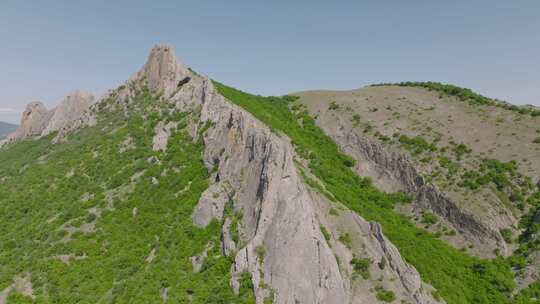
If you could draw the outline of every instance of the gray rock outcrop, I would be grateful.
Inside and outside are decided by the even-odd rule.
[[[14,133],[8,135],[4,141],[0,142],[0,147],[4,145],[24,138],[44,136],[54,132],[59,133],[55,140],[59,140],[68,133],[78,128],[95,123],[95,117],[90,109],[95,98],[88,92],[78,90],[67,96],[56,108],[49,111],[41,102],[32,102],[28,104],[22,116],[20,125]]]
[[[457,230],[460,236],[468,242],[475,244],[476,250],[480,250],[486,255],[491,255],[496,248],[500,248],[502,255],[507,255],[511,252],[498,230],[504,227],[512,226],[517,220],[510,214],[496,213],[481,219],[457,205],[454,201],[432,184],[427,182],[405,154],[393,150],[374,140],[356,133],[344,124],[335,121],[336,117],[318,117],[317,124],[339,145],[343,152],[358,160],[358,164],[355,169],[360,175],[370,177],[378,187],[389,192],[398,191],[404,191],[414,196],[413,204],[415,212],[419,214],[423,210],[429,210],[438,215],[450,226]],[[333,123],[327,123],[324,119],[334,119]]]
[[[184,85],[188,83],[191,78],[192,74],[182,63],[177,60],[170,46],[163,44],[158,44],[153,47],[143,68],[130,78],[131,81],[135,81],[145,79],[150,90],[162,92],[167,97],[172,96]]]
[[[386,239],[376,224],[369,224],[356,216],[359,223],[352,231],[361,241],[372,244],[373,252],[367,253],[358,250],[345,248],[337,243],[332,248],[321,232],[322,219],[330,203],[308,188],[297,171],[294,161],[296,156],[293,146],[286,137],[271,132],[269,128],[242,109],[236,106],[217,93],[210,80],[194,73],[176,61],[170,47],[163,45],[154,46],[145,66],[129,80],[135,83],[141,83],[162,94],[182,111],[200,110],[200,122],[190,127],[193,137],[202,136],[205,146],[203,158],[208,169],[212,172],[210,188],[203,194],[193,214],[193,222],[204,227],[214,218],[225,219],[222,239],[224,252],[236,255],[231,271],[233,275],[232,287],[237,290],[239,276],[246,272],[250,274],[258,303],[263,303],[264,299],[273,295],[274,303],[369,303],[378,301],[369,289],[356,289],[351,271],[343,272],[340,267],[350,268],[349,262],[353,253],[379,259],[383,256],[391,261],[386,287],[395,291],[398,298],[414,303],[436,303],[429,293],[429,287],[422,282],[416,270],[404,262],[396,248]],[[242,214],[237,230],[240,240],[235,244],[231,235],[231,222],[224,210],[229,202],[235,214]],[[339,253],[345,258],[340,264],[336,258]],[[209,125],[203,134],[197,130]],[[338,235],[337,230],[329,226],[333,234]]]
[[[45,127],[41,135],[47,135],[55,131],[59,131],[67,127],[81,117],[90,107],[94,101],[94,97],[89,93],[85,91],[77,90],[66,97],[56,108],[52,110],[52,114]]]
[[[32,136],[41,135],[46,125],[47,121],[50,116],[49,112],[46,108],[43,103],[39,102],[32,102],[27,105],[25,110],[22,115],[21,119],[20,124],[16,131],[8,136],[8,139],[13,140],[19,139]]]

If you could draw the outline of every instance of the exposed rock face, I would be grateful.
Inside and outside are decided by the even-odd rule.
[[[392,290],[396,295],[396,302],[415,303],[437,303],[431,296],[432,287],[422,282],[419,274],[416,269],[405,262],[396,247],[383,235],[380,225],[374,222],[368,222],[353,212],[346,210],[340,211],[338,215],[330,215],[329,208],[337,208],[319,195],[312,196],[317,207],[317,217],[320,223],[330,234],[329,243],[334,254],[341,261],[340,270],[343,277],[349,278],[354,276],[354,268],[348,263],[354,256],[372,261],[369,270],[370,278],[377,278],[377,282],[368,281],[358,282],[354,280],[344,282],[349,290],[351,288],[349,303],[376,303],[380,302],[371,291],[379,285],[388,290]],[[345,232],[349,234],[353,242],[351,250],[337,240]]]
[[[33,300],[36,298],[33,293],[33,289],[31,279],[29,274],[25,274],[16,277],[13,279],[13,283],[0,292],[0,304],[7,304],[7,300],[11,292],[18,293]]]
[[[69,95],[61,102],[59,106],[52,110],[52,115],[43,131],[41,135],[46,135],[52,132],[61,130],[71,124],[82,116],[84,112],[88,110],[95,99],[90,93],[78,90]]]
[[[92,125],[95,121],[95,117],[91,110],[91,106],[95,98],[88,92],[77,90],[68,96],[61,102],[59,106],[49,111],[46,108],[41,102],[32,102],[28,104],[22,116],[20,125],[15,132],[7,136],[6,140],[0,143],[0,147],[11,142],[29,137],[47,135],[58,130],[59,133],[55,140],[59,140],[69,132],[86,125]]]
[[[219,182],[213,184],[202,194],[198,204],[193,214],[192,218],[194,223],[199,226],[204,227],[208,225],[212,219],[216,218],[221,219],[224,213],[225,206],[227,202],[231,199],[230,197],[231,193],[228,193],[226,189],[226,184]]]
[[[201,269],[205,259],[206,259],[208,255],[208,251],[210,250],[213,245],[212,243],[208,243],[206,247],[203,252],[196,256],[191,257],[191,260],[194,273],[195,272],[199,272]]]
[[[299,301],[310,303],[325,303],[333,301],[346,304],[346,293],[336,260],[319,230],[310,196],[301,182],[293,163],[293,150],[289,143],[273,134],[263,125],[239,109],[231,105],[217,95],[213,95],[203,106],[202,121],[212,121],[216,126],[210,129],[205,137],[206,149],[204,157],[208,167],[220,164],[215,178],[229,183],[237,192],[234,198],[234,208],[243,212],[243,231],[247,244],[237,253],[235,265],[232,270],[235,277],[246,271],[251,273],[259,304],[269,292],[259,287],[262,281],[267,282],[276,293],[275,303],[292,303]]]
[[[482,254],[491,255],[496,248],[501,249],[501,253],[506,255],[511,253],[499,232],[500,228],[511,226],[517,221],[511,214],[493,214],[488,221],[477,218],[474,214],[466,212],[434,185],[427,183],[406,155],[388,148],[376,141],[356,133],[338,122],[333,124],[327,124],[320,117],[316,123],[341,147],[342,151],[358,160],[356,170],[360,175],[370,177],[378,187],[390,192],[401,190],[414,195],[413,205],[416,213],[420,213],[422,209],[430,210],[441,217],[445,222],[457,230],[464,239],[476,245],[477,250],[481,250]]]
[[[527,266],[523,270],[523,271],[520,275],[516,276],[516,283],[517,287],[515,293],[527,287],[531,284],[540,280],[540,271],[539,273],[540,265],[540,252],[536,251],[531,254],[527,259]]]
[[[238,289],[238,277],[245,272],[250,272],[258,304],[273,293],[275,303],[355,303],[376,302],[375,297],[366,289],[359,294],[353,286],[351,271],[342,272],[334,251],[321,233],[321,219],[326,213],[322,205],[328,209],[329,203],[306,187],[298,173],[293,160],[295,156],[294,149],[288,139],[273,133],[262,123],[240,108],[230,103],[217,93],[208,79],[195,74],[176,61],[169,46],[159,45],[153,48],[147,63],[131,80],[145,83],[152,89],[160,91],[183,111],[200,109],[200,121],[199,125],[211,125],[202,136],[205,146],[203,158],[208,169],[213,171],[211,179],[213,185],[203,194],[193,215],[193,222],[204,227],[214,218],[225,219],[222,240],[223,253],[236,253],[235,262],[231,270],[233,274],[232,287]],[[386,268],[395,277],[388,281],[388,288],[395,290],[399,298],[415,303],[435,303],[427,291],[429,287],[422,283],[416,270],[404,262],[397,251],[382,234],[377,225],[368,223],[355,216],[361,224],[353,232],[367,243],[373,244],[373,253],[354,252],[379,259],[383,256],[390,261],[391,266]],[[231,236],[231,219],[223,212],[229,202],[234,211],[243,215],[237,228],[240,240],[236,245]],[[335,247],[341,247],[343,257],[342,266],[350,269],[351,251],[336,243]],[[191,128],[193,136],[198,136],[197,125]]]
[[[153,138],[153,150],[155,151],[162,150],[160,151],[165,151],[167,147],[168,140],[171,133],[171,129],[173,129],[176,125],[177,124],[171,122],[167,124],[162,123],[164,122],[159,122],[156,126],[154,132],[155,130],[155,135]]]
[[[130,78],[132,80],[138,80],[145,78],[148,86],[150,90],[163,92],[165,96],[172,96],[176,90],[188,82],[191,75],[192,74],[182,63],[178,62],[170,46],[163,44],[158,44],[153,47],[148,58],[146,63],[140,71]]]
[[[40,135],[45,127],[47,121],[50,116],[49,112],[44,105],[40,102],[32,102],[27,105],[25,110],[22,115],[20,124],[17,130],[12,134],[7,136],[8,138],[14,140],[27,137],[32,136]]]

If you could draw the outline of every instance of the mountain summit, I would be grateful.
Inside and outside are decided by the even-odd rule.
[[[173,50],[168,44],[157,44],[151,50],[147,60],[142,69],[129,79],[136,82],[146,78],[148,88],[153,91],[163,91],[165,96],[170,96],[179,86],[181,81],[185,81],[190,77],[191,73],[182,63],[177,60]]]

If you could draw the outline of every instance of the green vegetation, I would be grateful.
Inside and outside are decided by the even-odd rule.
[[[387,85],[395,86],[420,87],[439,92],[441,93],[441,97],[447,95],[455,97],[472,105],[490,105],[500,107],[509,110],[517,112],[521,114],[527,114],[535,117],[540,116],[540,111],[532,108],[516,106],[486,97],[474,92],[469,89],[460,87],[453,85],[434,82],[401,82],[399,83],[389,83],[375,84],[371,86],[389,86]]]
[[[434,235],[418,228],[405,217],[396,213],[393,209],[396,199],[394,195],[384,193],[376,189],[368,179],[361,178],[345,165],[346,156],[341,153],[335,143],[320,130],[306,111],[292,111],[291,107],[294,103],[295,98],[263,97],[248,94],[215,82],[218,91],[234,103],[244,108],[276,131],[286,134],[292,141],[298,154],[309,161],[309,169],[324,185],[325,189],[331,193],[333,197],[366,219],[381,223],[385,234],[398,248],[404,258],[418,269],[423,279],[437,288],[440,294],[449,304],[464,303],[508,303],[510,293],[514,287],[513,275],[510,270],[510,263],[502,258],[498,258],[488,261],[473,257],[444,243]]]
[[[514,299],[513,304],[529,304],[538,303],[538,299],[540,299],[540,282],[535,282],[524,289],[517,294]]]
[[[331,238],[331,236],[327,229],[323,226],[321,224],[320,228],[321,232],[323,235],[326,241],[329,241]]]
[[[395,296],[394,292],[385,289],[381,286],[377,286],[375,289],[376,293],[376,298],[381,301],[391,303],[389,302],[393,302],[395,300]]]
[[[179,113],[170,105],[142,89],[128,108],[129,116],[125,116],[114,100],[104,101],[97,126],[83,129],[71,135],[66,143],[51,145],[51,136],[37,140],[21,141],[0,152],[0,177],[7,177],[0,184],[0,291],[10,285],[15,277],[24,273],[29,273],[37,303],[131,303],[135,298],[138,303],[162,303],[160,293],[167,289],[168,302],[176,303],[254,303],[253,288],[242,283],[240,296],[235,296],[230,286],[232,260],[222,255],[219,246],[211,247],[200,271],[193,273],[190,257],[200,254],[209,243],[219,244],[222,224],[215,220],[206,228],[202,229],[192,225],[191,214],[201,194],[207,187],[209,174],[201,159],[203,147],[202,142],[193,140],[186,131],[187,119],[197,118],[198,113]],[[178,128],[171,136],[166,153],[151,150],[155,124],[160,120],[178,122]],[[136,148],[119,153],[121,143],[130,135]],[[29,301],[12,291],[8,303],[24,303]],[[68,264],[60,261],[61,254],[71,258]],[[159,184],[152,184],[152,178],[159,179]],[[88,224],[96,225],[94,229],[84,227]],[[65,174],[73,170],[74,174]]]
[[[263,303],[266,304],[270,304],[274,303],[274,301],[275,295],[273,291],[271,291],[269,296],[265,297]]]
[[[239,225],[240,221],[243,217],[243,214],[240,212],[234,212],[232,206],[233,208],[233,203],[234,202],[230,201],[225,205],[224,216],[224,217],[230,219],[231,221],[230,227],[229,229],[231,237],[231,238],[237,245],[237,246],[241,247],[241,241],[239,231]]]
[[[338,104],[334,101],[332,101],[331,103],[330,101],[329,108],[327,109],[332,110],[339,110],[340,107],[339,104]]]
[[[432,225],[436,224],[438,221],[438,217],[434,214],[430,212],[423,210],[421,214],[422,216],[422,218],[421,222],[427,226],[425,227],[429,227]]]
[[[457,160],[459,160],[466,154],[470,154],[472,151],[472,149],[463,143],[457,144],[452,141],[449,143],[453,146],[452,149]]]
[[[252,282],[251,275],[247,272],[243,272],[245,273],[242,273],[239,280],[240,286],[239,291],[239,295],[240,297],[245,299],[244,303],[249,304],[255,304],[256,302],[254,294],[253,295],[254,286]],[[222,303],[224,302],[219,302]]]
[[[341,233],[339,237],[339,241],[343,243],[348,249],[351,249],[352,247],[352,240],[349,233]]]
[[[256,247],[256,254],[260,262],[264,261],[265,253],[266,255],[266,250],[264,246],[262,245],[260,245]]]
[[[528,204],[533,206],[540,205],[540,194],[536,187],[532,182],[530,178],[519,173],[517,161],[502,162],[495,159],[483,158],[475,171],[475,169],[463,171],[457,184],[458,186],[474,190],[484,187],[489,187],[497,194],[503,203],[511,204],[521,210],[525,210],[525,205]],[[449,161],[439,158],[440,167],[447,167],[450,173]],[[451,175],[453,175],[460,171],[460,167],[456,166]]]
[[[504,240],[508,243],[512,243],[513,239],[513,234],[511,229],[507,228],[502,228],[504,229],[500,229],[500,232]]]
[[[511,258],[512,265],[520,274],[527,264],[528,256],[533,252],[540,251],[540,237],[538,237],[540,230],[540,221],[538,220],[540,217],[540,192],[536,192],[537,200],[529,212],[520,220],[520,228],[526,230],[519,236],[518,241],[519,247]],[[539,281],[534,290],[540,290],[540,282]]]
[[[448,173],[448,179],[450,179],[458,172],[460,168],[458,164],[451,161],[448,157],[444,156],[440,156],[438,159],[439,165],[444,168],[447,169]]]
[[[386,258],[385,257],[381,257],[381,259],[379,263],[378,264],[379,269],[384,270],[386,266],[387,262]]]
[[[538,137],[534,139],[533,142],[533,143],[540,144],[540,137]]]
[[[354,115],[353,113],[352,119],[351,121],[353,122],[353,126],[356,127],[360,124],[361,120],[361,118],[359,114],[355,113]]]
[[[373,262],[369,259],[365,258],[358,258],[354,257],[350,262],[353,267],[353,271],[354,271],[353,277],[357,275],[359,275],[364,279],[369,279],[370,275],[369,268]]]
[[[31,299],[32,298],[20,294],[15,292],[11,292],[7,300],[7,303],[26,304],[30,304],[35,302]]]
[[[399,191],[392,194],[396,203],[404,204],[408,204],[412,203],[413,199],[413,196],[403,191]]]
[[[332,207],[332,208],[329,209],[329,214],[333,216],[338,216],[339,214],[338,210],[337,209]]]
[[[372,125],[368,122],[364,124],[364,128],[363,132],[365,133],[369,133],[370,132],[374,129],[373,125]]]
[[[400,135],[399,137],[399,141],[406,149],[410,151],[414,154],[417,155],[427,151],[432,152],[437,150],[437,147],[433,144],[428,143],[424,138],[420,136],[416,136],[412,138],[409,137],[405,135]]]

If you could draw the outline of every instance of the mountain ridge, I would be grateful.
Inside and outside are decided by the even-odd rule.
[[[414,225],[392,209],[411,204],[412,198],[402,192],[384,193],[356,173],[356,164],[365,162],[343,153],[348,151],[332,141],[332,135],[314,112],[312,119],[301,97],[263,97],[247,94],[211,80],[192,71],[177,60],[170,45],[160,44],[153,47],[144,66],[125,83],[82,110],[64,112],[48,133],[43,126],[51,123],[50,112],[36,104],[37,123],[26,123],[0,153],[0,187],[16,186],[16,179],[24,180],[38,173],[54,183],[39,187],[63,189],[82,207],[63,209],[68,205],[57,205],[34,190],[27,193],[43,199],[43,210],[29,209],[9,225],[19,225],[29,212],[42,227],[39,237],[52,249],[37,253],[20,239],[9,239],[9,253],[16,252],[21,245],[33,258],[50,259],[77,284],[90,285],[83,278],[92,276],[86,267],[103,263],[122,275],[110,274],[94,283],[102,300],[181,301],[200,303],[220,303],[225,299],[232,303],[334,303],[351,303],[404,301],[414,303],[506,303],[514,287],[509,262],[501,257],[491,260],[478,259],[447,245],[434,234]],[[8,275],[0,276],[0,303],[20,295],[42,302],[45,289],[53,288],[53,300],[75,298],[80,302],[91,302],[93,295],[55,291],[56,271],[43,272],[25,263],[25,273],[17,272],[23,262],[3,259]],[[117,265],[112,257],[94,247],[93,242],[106,247],[112,244],[127,258]],[[128,259],[125,240],[138,233],[144,242],[136,241],[136,257]],[[17,201],[14,191],[6,191],[10,195],[0,205],[4,209]],[[97,181],[89,188],[72,186],[88,177]],[[31,159],[18,160],[16,150],[29,149]],[[173,245],[189,242],[186,234],[196,236],[188,250]],[[209,291],[205,278],[219,286],[214,296]],[[61,167],[60,172],[40,172],[43,166]],[[62,161],[62,157],[74,157],[76,151],[82,152],[74,162]],[[85,271],[85,276],[77,276],[75,265]],[[5,158],[15,157],[15,164],[7,165]],[[117,235],[112,227],[132,234]],[[186,283],[178,281],[178,275],[189,278]],[[143,277],[155,283],[141,285]],[[56,232],[49,235],[42,230],[46,227]],[[159,225],[161,216],[168,226]],[[20,140],[37,137],[36,142]],[[179,259],[170,248],[177,248]],[[16,237],[13,229],[7,237]]]

